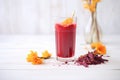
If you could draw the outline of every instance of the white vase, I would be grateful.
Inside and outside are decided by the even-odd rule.
[[[96,12],[90,12],[90,18],[88,23],[85,29],[85,34],[84,32],[85,36],[85,42],[88,44],[95,42],[101,42],[101,38],[102,34],[100,26],[98,25]]]

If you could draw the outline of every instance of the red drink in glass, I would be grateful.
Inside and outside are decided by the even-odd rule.
[[[62,61],[68,61],[72,58],[73,58],[75,53],[75,49],[76,35],[76,24],[74,23],[67,25],[65,25],[65,26],[59,23],[55,25],[55,29],[56,43],[56,53],[58,61],[59,59],[63,59],[60,61],[64,60]]]

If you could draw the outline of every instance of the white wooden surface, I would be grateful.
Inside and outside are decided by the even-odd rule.
[[[55,40],[54,35],[39,35],[35,36],[29,35],[0,35],[0,80],[42,80],[40,79],[47,80],[120,80],[120,39],[119,35],[111,35],[107,36],[107,35],[103,37],[103,41],[105,44],[107,48],[107,55],[111,56],[109,57],[104,57],[106,58],[110,61],[106,63],[98,65],[92,65],[88,67],[90,68],[86,68],[82,66],[77,66],[72,63],[71,63],[68,65],[63,65],[63,63],[59,62],[56,61],[55,56]],[[42,51],[47,50],[52,53],[52,58],[48,60],[45,60],[45,64],[39,65],[31,65],[30,63],[26,62],[26,57],[29,51],[29,50],[33,50],[37,51],[39,55],[40,55]],[[78,56],[83,54],[87,52],[83,49],[85,45],[86,46],[82,35],[77,35],[76,48],[76,53],[75,57],[79,57]]]

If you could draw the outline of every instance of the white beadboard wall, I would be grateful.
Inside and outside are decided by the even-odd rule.
[[[82,4],[82,0],[0,0],[0,32],[1,36],[3,34],[28,34],[32,35],[41,34],[54,34],[54,22],[55,22],[54,18],[57,16],[71,16],[73,11],[75,10],[77,18],[78,25],[77,28],[77,33],[79,34],[83,34],[84,30],[89,18],[89,14],[88,14],[87,10],[84,9]],[[103,34],[120,34],[120,8],[120,0],[100,0],[102,1],[98,4],[97,13],[99,25],[101,26]]]

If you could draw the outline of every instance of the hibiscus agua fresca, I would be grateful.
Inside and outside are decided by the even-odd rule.
[[[70,17],[67,18],[62,20],[64,20],[64,21],[56,23],[55,26],[55,30],[56,44],[56,55],[58,60],[63,61],[68,61],[72,60],[73,56],[74,58],[75,52],[75,42],[76,38],[75,40],[76,36],[76,26],[75,19]]]

